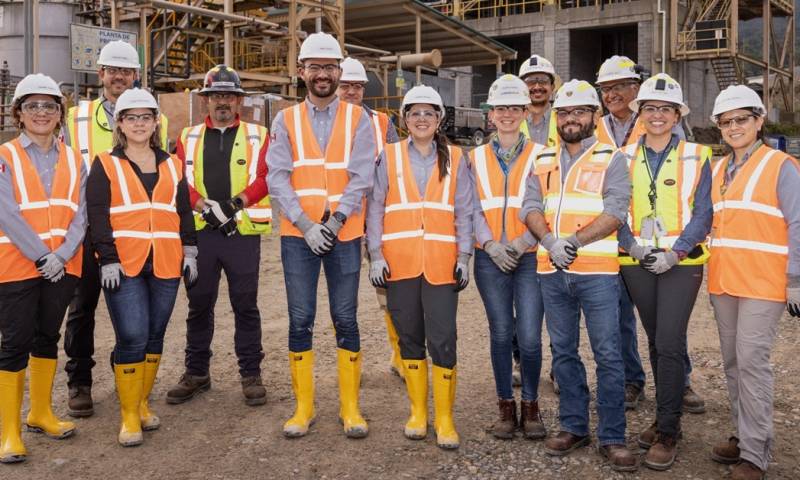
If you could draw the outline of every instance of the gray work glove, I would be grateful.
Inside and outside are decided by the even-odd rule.
[[[121,263],[113,263],[111,264],[103,265],[101,268],[101,285],[108,293],[115,293],[120,289],[121,277],[124,274]]]
[[[577,256],[577,247],[567,239],[561,238],[556,238],[552,233],[548,233],[541,239],[541,243],[548,251],[551,263],[557,268],[563,270],[567,269],[574,261]]]
[[[469,271],[468,267],[470,255],[460,253],[458,256],[457,262],[454,269],[454,278],[456,282],[455,292],[459,292],[465,289],[469,283]]]
[[[786,304],[788,313],[793,317],[800,317],[800,277],[794,276],[789,276],[787,280],[786,298],[787,296]]]
[[[518,237],[511,242],[510,246],[514,251],[515,257],[518,259],[531,248],[532,244],[528,242],[523,235]]]
[[[196,285],[199,275],[197,261],[198,250],[196,246],[187,246],[183,246],[184,256],[182,270],[185,287],[187,290],[192,288]]]
[[[53,283],[57,282],[63,278],[65,274],[64,266],[65,262],[57,255],[51,252],[43,256],[36,261],[35,264],[38,271],[43,278],[52,282]]]
[[[649,253],[641,262],[642,266],[649,272],[657,275],[665,273],[680,262],[680,260],[676,252],[671,250],[667,251],[662,250]]]
[[[216,230],[218,228],[230,219],[223,213],[223,211],[219,203],[211,199],[204,199],[204,207],[201,213],[202,218]]]
[[[648,255],[657,248],[650,246],[642,246],[635,242],[629,249],[629,255],[633,258],[641,262]]]
[[[305,241],[314,254],[318,256],[322,256],[330,252],[334,245],[337,236],[325,225],[319,223],[313,222],[304,215],[294,224],[303,233]]]
[[[369,279],[373,287],[378,288],[386,288],[387,286],[386,281],[390,274],[388,263],[385,260],[380,254],[371,254],[372,261],[370,263]]]
[[[518,266],[518,262],[515,250],[511,247],[502,244],[493,240],[489,240],[483,246],[484,250],[490,257],[495,264],[503,273],[508,274],[512,272]]]
[[[334,236],[338,236],[339,231],[340,231],[344,224],[337,219],[335,215],[330,215],[328,219],[324,224],[334,235]]]

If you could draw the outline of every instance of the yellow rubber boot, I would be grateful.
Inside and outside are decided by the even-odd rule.
[[[127,447],[140,445],[143,441],[142,428],[140,416],[140,406],[142,397],[145,362],[139,362],[130,364],[115,364],[114,369],[121,412],[121,428],[117,439],[122,446]]]
[[[150,410],[149,403],[149,397],[152,391],[159,367],[161,358],[161,354],[147,354],[145,360],[143,382],[142,396],[139,408],[139,412],[141,423],[141,427],[143,431],[150,431],[157,430],[160,426],[160,419]]]
[[[294,414],[284,425],[284,435],[288,437],[300,437],[306,435],[310,426],[315,422],[314,394],[314,380],[313,373],[314,357],[313,350],[302,352],[290,352],[289,356],[292,385],[296,400],[296,406]]]
[[[359,412],[359,395],[362,358],[360,352],[354,352],[339,348],[337,352],[337,360],[339,380],[340,409],[339,416],[344,428],[345,435],[350,438],[365,438],[368,434],[368,426],[366,421]]]
[[[27,453],[21,438],[21,411],[25,378],[25,369],[16,372],[0,371],[0,463],[17,463],[25,460]]]
[[[403,360],[403,364],[405,373],[405,381],[408,393],[410,404],[410,415],[405,427],[404,433],[407,438],[415,440],[424,439],[427,434],[427,424],[428,408],[427,404],[428,396],[428,369],[426,360]]]
[[[52,390],[57,364],[57,359],[48,359],[30,356],[29,363],[30,380],[29,384],[30,410],[26,421],[27,429],[33,432],[44,433],[49,437],[57,439],[63,439],[75,434],[75,424],[68,421],[62,421],[55,416],[52,410]]]
[[[401,357],[399,343],[399,338],[393,323],[390,313],[386,310],[384,311],[384,315],[390,347],[391,347],[392,351],[390,366],[391,371],[401,378],[405,378],[404,364]]]
[[[440,448],[447,449],[455,449],[459,447],[459,436],[455,429],[452,415],[452,411],[455,398],[456,386],[456,369],[447,369],[434,365],[432,375],[433,391],[435,415],[434,426],[437,438],[437,444]]]

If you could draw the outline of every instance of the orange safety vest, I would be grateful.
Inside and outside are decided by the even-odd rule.
[[[534,174],[539,178],[544,206],[544,215],[548,225],[556,237],[564,238],[574,234],[594,221],[604,211],[603,190],[606,172],[612,160],[615,150],[612,146],[597,142],[575,161],[566,174],[566,179],[562,181],[560,157],[561,149],[547,148],[535,159]],[[580,248],[576,260],[568,269],[568,273],[585,274],[615,274],[619,272],[617,235],[615,231],[606,237]],[[550,261],[548,251],[541,245],[537,253],[538,273],[552,273],[556,271]]]
[[[786,302],[786,278],[789,244],[787,224],[779,207],[777,188],[780,170],[787,160],[797,165],[797,159],[762,144],[748,159],[723,194],[722,189],[727,164],[733,160],[731,155],[719,161],[714,167],[711,193],[714,211],[711,238],[711,256],[709,260],[708,289],[711,294],[722,294],[780,302]]]
[[[49,197],[45,192],[36,168],[17,138],[0,146],[0,154],[5,160],[11,174],[17,203],[22,216],[52,253],[63,244],[66,233],[79,206],[81,181],[80,156],[71,148],[62,143],[58,144],[59,155]],[[25,256],[0,229],[0,283],[19,281],[40,277],[34,262]],[[76,253],[65,265],[66,273],[80,278],[82,263],[82,245]]]
[[[183,176],[180,160],[174,155],[158,164],[158,180],[150,199],[128,160],[112,156],[109,151],[97,155],[110,182],[111,198],[109,210],[111,227],[115,244],[125,275],[132,278],[139,274],[152,249],[154,276],[163,279],[180,278],[183,256],[180,235],[180,220],[176,208],[176,196],[178,184]]]
[[[455,224],[455,199],[457,171],[460,166],[461,149],[449,145],[450,165],[447,175],[440,182],[438,164],[432,169],[423,200],[411,169],[408,151],[408,139],[388,146],[385,152],[388,183],[383,224],[382,251],[390,270],[390,281],[414,278],[423,275],[428,282],[435,285],[451,284],[455,282],[453,274],[458,255]]]
[[[610,113],[609,115],[603,116],[596,126],[595,133],[598,142],[616,147],[617,148],[627,146],[633,144],[638,144],[639,140],[646,132],[644,124],[640,117],[637,118],[625,145],[616,145],[616,141],[611,133],[607,122],[610,122]]]
[[[291,174],[291,184],[305,213],[311,221],[320,222],[326,210],[334,212],[349,181],[348,167],[358,124],[363,111],[361,107],[343,102],[339,103],[326,150],[324,154],[315,138],[308,115],[305,101],[283,110],[284,117],[293,155],[293,170]],[[363,197],[360,211],[351,213],[338,235],[339,241],[347,241],[364,236],[366,201]],[[281,213],[280,235],[302,237],[302,232],[296,227]]]
[[[506,234],[506,240],[510,242],[521,236],[527,231],[527,226],[518,218],[524,196],[528,177],[534,164],[534,160],[545,147],[532,141],[528,141],[507,176],[502,170],[490,142],[474,149],[470,153],[470,159],[476,180],[476,189],[479,195],[482,210],[492,234],[493,240],[500,241],[504,230]],[[476,242],[477,249],[483,247]],[[535,251],[537,247],[533,247],[528,251]]]
[[[382,153],[387,142],[389,120],[388,116],[384,113],[376,111],[373,111],[370,116],[373,129],[375,135],[376,149],[377,153],[376,157]]]

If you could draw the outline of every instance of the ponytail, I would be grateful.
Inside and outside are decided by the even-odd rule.
[[[450,164],[449,142],[445,134],[441,130],[437,130],[435,137],[437,153],[437,163],[439,170],[439,181],[442,182],[447,174]]]

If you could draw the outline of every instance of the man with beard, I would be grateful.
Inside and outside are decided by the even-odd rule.
[[[114,107],[119,96],[137,83],[140,67],[138,53],[133,46],[123,41],[112,41],[104,46],[96,63],[100,66],[98,76],[103,86],[102,95],[93,101],[83,101],[69,110],[66,121],[65,143],[79,151],[88,172],[96,154],[112,149],[112,135],[115,125]],[[68,415],[75,417],[87,417],[93,415],[93,402],[91,394],[94,345],[95,312],[101,289],[98,267],[88,230],[84,240],[82,272],[71,303],[69,307],[65,330],[64,348],[68,358],[65,369],[68,375],[69,398],[68,403]],[[162,113],[160,117],[162,149],[168,149],[167,130],[167,119]]]
[[[637,144],[645,130],[637,112],[631,111],[629,104],[637,97],[642,79],[637,66],[630,58],[622,56],[612,56],[601,65],[597,79],[597,86],[600,91],[603,104],[609,113],[599,122],[595,133],[599,141],[618,147]],[[627,409],[636,409],[640,400],[644,397],[645,374],[638,351],[637,325],[632,302],[620,276],[620,282],[622,290],[620,298],[620,347],[625,368],[625,381],[626,385],[625,402]],[[694,392],[690,383],[691,361],[686,350],[684,360],[686,374],[683,401],[684,410],[691,413],[705,413],[705,400]],[[671,131],[681,140],[685,139],[685,133],[679,121]]]
[[[607,459],[612,469],[619,471],[635,471],[639,462],[625,445],[624,370],[619,348],[619,324],[618,311],[619,291],[616,230],[627,218],[631,187],[625,157],[612,146],[598,142],[594,135],[594,116],[600,105],[596,91],[588,82],[572,80],[561,87],[556,94],[553,107],[556,111],[560,146],[547,148],[537,156],[533,172],[527,184],[520,217],[540,243],[537,254],[539,275],[544,302],[546,323],[551,341],[554,373],[560,387],[559,401],[560,433],[545,441],[545,453],[555,456],[563,456],[590,443],[589,418],[590,397],[585,370],[578,349],[580,319],[583,312],[597,370],[597,400],[599,453]]]
[[[273,123],[273,140],[268,156],[269,173],[268,178],[272,198],[280,209],[281,257],[285,279],[289,317],[289,360],[296,405],[295,414],[283,425],[284,436],[295,437],[304,436],[315,419],[312,340],[316,309],[317,287],[321,265],[325,270],[330,308],[336,336],[340,404],[339,415],[346,437],[359,438],[367,435],[369,427],[359,411],[358,399],[361,369],[360,339],[356,316],[361,254],[361,240],[365,226],[365,196],[372,187],[376,149],[370,118],[361,107],[339,101],[336,92],[340,79],[342,55],[340,45],[334,37],[325,33],[315,33],[308,36],[300,48],[298,72],[309,92],[303,102],[279,112]]]
[[[534,142],[547,146],[554,146],[558,141],[558,135],[556,129],[555,113],[551,110],[550,103],[551,97],[556,85],[560,81],[551,62],[542,56],[534,55],[524,62],[519,71],[519,76],[528,86],[531,102],[528,107],[529,111],[528,119],[521,124],[520,131]]]
[[[191,203],[195,211],[195,226],[197,230],[198,266],[199,277],[195,286],[187,291],[189,306],[186,335],[185,372],[177,384],[167,392],[167,403],[179,405],[211,387],[209,367],[214,326],[214,309],[218,295],[220,275],[223,270],[227,278],[230,302],[234,312],[234,339],[244,400],[247,405],[263,405],[266,401],[266,391],[262,383],[260,363],[264,356],[261,341],[262,331],[257,299],[260,258],[260,235],[271,233],[271,213],[266,180],[266,154],[269,142],[266,129],[262,126],[241,121],[238,114],[245,94],[237,72],[224,65],[217,65],[207,73],[200,94],[209,113],[203,123],[183,129],[177,147],[177,154],[184,162]]]

